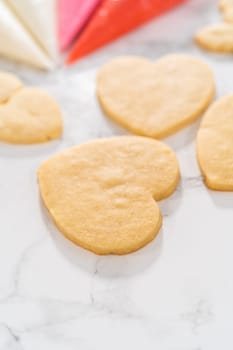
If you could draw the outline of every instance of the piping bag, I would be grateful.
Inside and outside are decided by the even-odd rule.
[[[77,40],[67,59],[66,63],[70,64],[110,42],[139,26],[151,19],[161,14],[175,6],[185,1],[186,0],[102,0],[91,19]]]
[[[77,34],[83,29],[83,27],[87,22],[101,0],[58,0],[58,30],[59,42],[60,50],[63,51],[68,48],[74,39]]]

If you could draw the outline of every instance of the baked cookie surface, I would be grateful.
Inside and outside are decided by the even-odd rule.
[[[10,73],[0,71],[0,104],[3,103],[4,103],[18,90],[23,87],[23,83],[14,75]]]
[[[215,92],[215,87],[213,75],[209,67],[203,62],[197,58],[181,55],[170,55],[162,58],[155,62],[150,61],[140,57],[123,57],[117,58],[103,66],[98,75],[97,80],[97,94],[100,104],[107,115],[124,127],[137,134],[155,138],[162,138],[174,133],[192,122],[199,117],[211,102]]]
[[[199,164],[207,185],[210,189],[224,191],[233,191],[233,94],[220,99],[212,105],[206,113],[201,124],[197,137],[197,156]]]
[[[233,24],[233,0],[221,0],[220,3],[220,9],[223,14],[224,20],[224,21],[228,22],[232,22]]]
[[[156,202],[171,195],[176,188],[179,180],[179,166],[174,152],[166,145],[158,141],[141,137],[125,136],[106,139],[97,140],[71,148],[53,157],[41,165],[38,172],[39,185],[43,201],[55,223],[62,233],[69,239],[78,245],[98,254],[124,254],[132,252],[142,247],[151,241],[157,234],[161,226],[162,220],[159,208]]]
[[[16,144],[29,144],[40,143],[59,138],[62,132],[62,117],[60,108],[55,100],[45,92],[35,88],[26,88],[14,75],[7,73],[0,73],[0,141]]]
[[[195,40],[198,45],[205,49],[209,51],[223,53],[232,53],[233,51],[233,23],[223,23],[225,22],[221,23],[204,28],[198,31],[195,37]]]

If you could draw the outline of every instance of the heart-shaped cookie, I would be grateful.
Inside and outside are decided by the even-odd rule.
[[[210,51],[222,53],[229,53],[233,52],[233,23],[218,23],[220,24],[213,25],[202,29],[198,31],[195,37],[195,40],[197,44],[203,48],[208,50]]]
[[[23,85],[21,81],[14,75],[10,73],[4,72],[0,72],[0,106],[3,102],[4,103],[15,93],[21,88],[23,87]]]
[[[215,190],[229,191],[233,191],[233,94],[220,99],[212,105],[206,113],[201,124],[197,137],[197,156],[200,167],[208,187]]]
[[[224,21],[231,22],[233,22],[233,0],[221,0],[220,3],[220,9],[223,14],[224,17]]]
[[[6,73],[0,73],[0,141],[18,144],[29,144],[45,142],[54,139],[59,138],[62,132],[62,118],[60,109],[55,100],[46,93],[38,89],[32,88],[25,88],[21,82],[13,75]]]
[[[207,65],[197,58],[181,55],[170,55],[162,58],[156,62],[149,61],[143,58],[137,57],[123,57],[115,59],[107,64],[100,70],[97,80],[97,95],[101,105],[106,114],[123,126],[137,134],[157,138],[161,138],[174,133],[200,117],[211,101],[214,95],[215,88],[213,75],[210,69]]]
[[[149,242],[155,237],[161,226],[161,214],[156,201],[168,197],[175,189],[179,180],[179,169],[175,154],[169,147],[158,141],[142,137],[126,136],[93,141],[67,150],[53,157],[41,165],[38,172],[39,183],[42,199],[50,214],[57,226],[68,239],[81,246],[98,254],[125,254],[135,251]]]

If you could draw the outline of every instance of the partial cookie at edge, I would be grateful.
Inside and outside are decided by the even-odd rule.
[[[210,189],[222,191],[233,191],[233,95],[222,97],[212,105],[207,112],[204,117],[197,135],[197,159],[205,179],[207,185]]]

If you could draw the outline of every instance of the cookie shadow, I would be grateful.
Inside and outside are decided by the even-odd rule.
[[[196,139],[196,136],[201,122],[201,118],[200,118],[190,125],[179,131],[173,135],[163,139],[164,142],[174,150],[177,151],[190,144]]]
[[[211,198],[215,205],[219,208],[232,209],[233,211],[233,192],[222,192],[218,191],[208,190],[208,192]]]
[[[47,155],[53,152],[59,148],[61,143],[61,140],[56,140],[54,141],[50,141],[46,143],[31,145],[17,145],[4,143],[0,143],[0,155],[1,157],[10,158],[33,158],[34,156]]]
[[[40,205],[42,216],[54,243],[59,251],[63,256],[67,260],[78,269],[82,269],[91,274],[93,273],[106,278],[127,277],[133,276],[141,273],[147,269],[152,265],[154,265],[161,255],[163,247],[163,230],[161,229],[156,238],[150,243],[143,248],[133,253],[120,256],[115,255],[99,256],[76,245],[63,236],[63,235],[56,227],[51,218],[40,197]]]
[[[169,197],[165,199],[158,202],[163,218],[165,218],[173,214],[173,212],[175,212],[181,204],[182,203],[183,189],[183,183],[182,178],[175,192]]]

